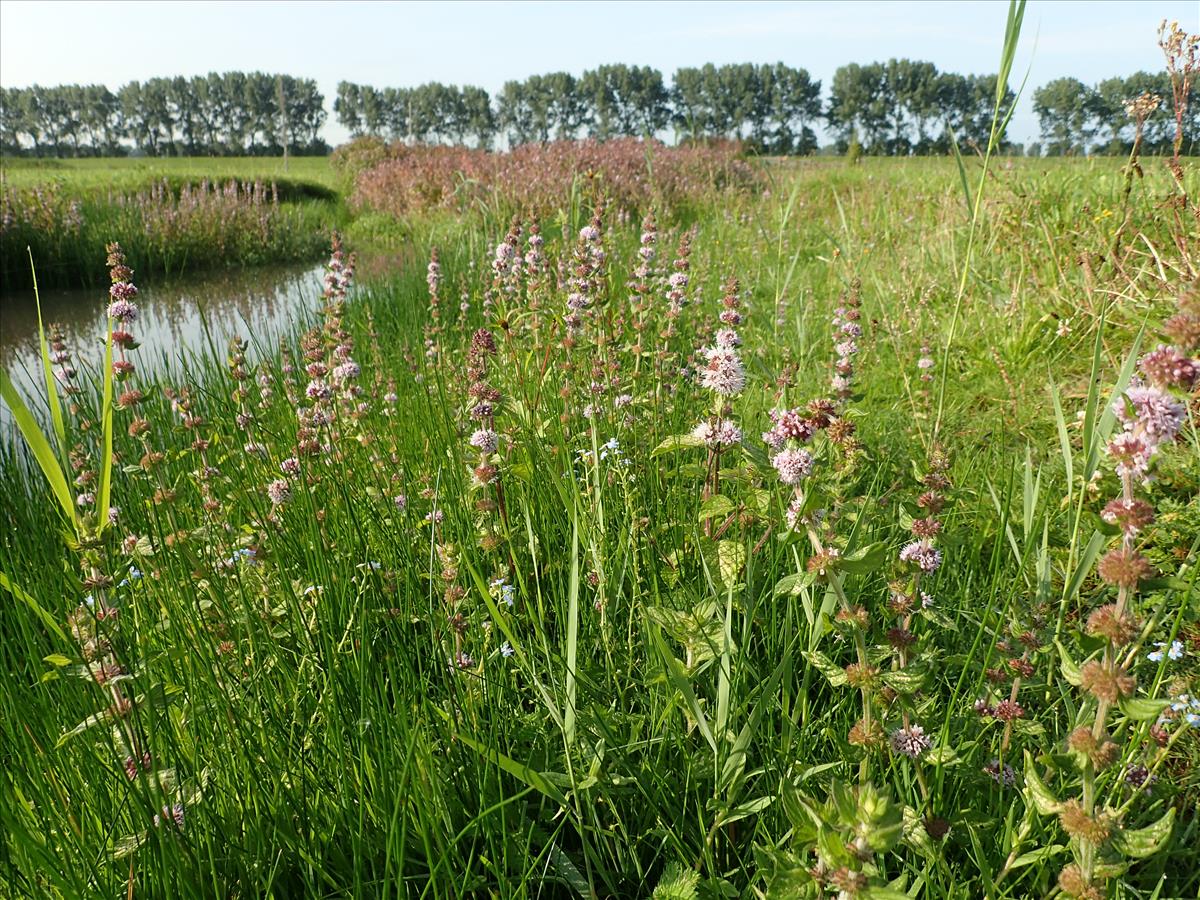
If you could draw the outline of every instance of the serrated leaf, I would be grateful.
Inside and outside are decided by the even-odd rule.
[[[948,766],[958,765],[962,762],[961,758],[951,746],[944,745],[931,749],[924,758],[926,762],[933,765]]]
[[[690,433],[670,436],[660,443],[651,453],[652,458],[671,452],[703,446],[703,441]]]
[[[717,494],[708,498],[701,504],[698,517],[701,522],[711,518],[722,517],[727,515],[735,509],[735,505],[731,499],[723,495]]]
[[[841,571],[853,574],[868,574],[880,568],[888,558],[888,548],[886,544],[880,542],[865,546],[843,557],[837,561],[837,568]]]
[[[905,806],[903,810],[903,842],[924,856],[931,857],[936,856],[937,850],[924,825],[923,820],[916,810],[909,806]]]
[[[1025,751],[1025,793],[1039,813],[1043,815],[1055,815],[1061,808],[1061,804],[1051,790],[1042,780],[1036,770],[1036,765],[1030,753]]]
[[[778,596],[785,595],[798,596],[803,588],[815,583],[816,577],[814,573],[800,572],[785,577],[779,580],[774,587],[774,594]]]
[[[912,666],[904,668],[882,672],[881,679],[886,685],[903,694],[912,694],[918,692],[924,685],[927,673],[922,669]]]
[[[845,671],[826,656],[818,651],[803,651],[802,655],[809,664],[823,675],[832,686],[837,687],[845,685],[848,681]]]
[[[1125,856],[1141,859],[1151,856],[1160,850],[1169,839],[1173,828],[1175,810],[1172,806],[1158,821],[1139,829],[1120,829],[1111,838],[1112,847]]]
[[[745,546],[739,541],[721,540],[717,547],[718,568],[722,583],[727,586],[735,582],[738,575],[745,564],[746,552]]]
[[[1065,680],[1070,684],[1078,687],[1081,683],[1080,669],[1073,659],[1070,654],[1060,641],[1056,639],[1055,644],[1059,651],[1060,657],[1060,670]]]
[[[1144,722],[1155,720],[1170,704],[1169,700],[1142,698],[1127,698],[1121,700],[1119,705],[1122,713],[1128,718],[1134,721]]]

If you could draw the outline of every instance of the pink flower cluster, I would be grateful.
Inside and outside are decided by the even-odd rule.
[[[856,340],[862,335],[860,305],[857,280],[840,306],[835,309],[832,323],[834,330],[833,339],[837,358],[834,365],[835,371],[831,382],[831,386],[836,396],[843,401],[851,397],[854,368],[854,358],[860,351]]]

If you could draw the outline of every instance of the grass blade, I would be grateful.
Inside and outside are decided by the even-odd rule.
[[[53,373],[48,344],[46,340],[35,266],[33,262],[32,250],[27,246],[29,256],[37,316],[39,347],[46,389],[47,403],[50,410],[60,463],[65,465],[67,460],[67,452],[64,420]]]
[[[567,659],[567,668],[565,681],[566,701],[563,718],[565,739],[568,746],[573,745],[575,736],[576,708],[576,673],[579,619],[579,539],[578,516],[572,516],[572,537],[571,566],[569,578],[568,614],[566,655]]]
[[[27,446],[33,454],[67,519],[76,527],[77,523],[76,510],[68,483],[63,470],[46,436],[15,389],[6,370],[0,370],[0,395],[8,406]]]
[[[50,631],[54,633],[64,644],[69,643],[67,636],[55,619],[33,596],[13,583],[5,573],[0,572],[0,588],[8,592],[15,598],[28,606]]]
[[[114,387],[113,364],[113,323],[111,318],[107,322],[105,355],[103,379],[102,426],[102,446],[97,496],[97,531],[101,533],[108,524],[108,511],[110,507],[112,462],[113,458],[113,399]]]

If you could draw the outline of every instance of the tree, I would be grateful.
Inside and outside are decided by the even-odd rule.
[[[239,155],[246,152],[247,131],[250,126],[250,113],[244,101],[247,79],[245,73],[235,71],[222,74],[217,80],[216,96],[219,98],[215,108],[216,120],[222,135],[222,143],[225,153],[232,155]],[[210,75],[210,87],[213,80]]]
[[[463,86],[461,96],[462,120],[462,132],[475,138],[476,146],[483,149],[490,148],[496,129],[496,121],[493,114],[489,95],[483,88],[472,86]]]
[[[669,123],[669,96],[660,72],[647,66],[638,67],[619,64],[601,66],[597,69],[585,72],[578,83],[578,89],[590,113],[589,120],[591,135],[603,139],[616,136],[653,135]]]
[[[560,140],[571,140],[578,137],[580,129],[590,125],[589,106],[581,94],[578,80],[567,72],[557,72],[542,76],[542,83],[547,101],[547,120],[554,130],[554,136]]]
[[[681,135],[693,140],[713,133],[710,108],[705,87],[705,78],[703,70],[699,68],[679,68],[674,74],[670,93],[671,121],[676,131],[677,138]]]
[[[887,134],[891,117],[892,98],[888,97],[884,67],[876,62],[868,65],[850,64],[836,69],[831,85],[831,96],[827,116],[829,123],[839,135],[844,145],[852,131],[856,131],[866,151],[872,153],[884,152],[887,146]]]
[[[806,70],[791,68],[780,62],[770,66],[762,66],[759,70],[759,81],[765,94],[766,120],[770,127],[766,148],[770,152],[778,154],[811,153],[816,149],[816,136],[809,123],[814,122],[821,114],[820,82],[812,80]]]
[[[1050,82],[1034,91],[1033,108],[1038,117],[1042,140],[1048,155],[1060,155],[1085,153],[1089,142],[1095,132],[1093,120],[1097,108],[1095,94],[1089,87],[1077,79],[1065,76]]]
[[[353,138],[362,135],[362,124],[360,87],[356,84],[345,81],[340,81],[337,86],[337,93],[333,107],[336,119],[340,125],[348,130]]]
[[[0,87],[0,152],[7,154],[16,154],[20,152],[21,145],[20,136],[25,131],[21,113],[21,89]]]
[[[497,98],[496,120],[499,127],[503,131],[510,146],[517,146],[528,142],[533,139],[534,129],[533,115],[530,105],[525,83],[513,80],[506,82]]]
[[[932,62],[893,59],[887,64],[886,75],[890,92],[899,112],[893,112],[893,121],[898,126],[894,132],[895,152],[908,152],[929,153],[933,147],[933,140],[927,129],[929,121],[937,117],[941,107],[939,93],[939,72]],[[902,135],[899,125],[903,122]]]

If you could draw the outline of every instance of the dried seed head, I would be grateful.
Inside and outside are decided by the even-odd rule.
[[[1139,623],[1134,617],[1127,613],[1120,612],[1115,604],[1109,604],[1094,611],[1089,617],[1087,623],[1087,633],[1092,636],[1105,638],[1118,648],[1129,643],[1139,632]]]
[[[1072,799],[1066,802],[1059,814],[1060,821],[1064,830],[1070,835],[1098,846],[1108,839],[1111,832],[1111,824],[1104,814],[1090,815],[1077,800]]]
[[[1107,553],[1098,563],[1098,573],[1105,582],[1129,589],[1135,589],[1139,581],[1148,576],[1151,570],[1149,562],[1145,557],[1135,551],[1122,548],[1115,548]]]
[[[1124,697],[1131,696],[1136,686],[1136,680],[1121,667],[1109,667],[1097,659],[1085,664],[1080,671],[1081,685],[1083,689],[1098,699],[1114,704]]]
[[[877,667],[867,664],[853,663],[845,667],[848,684],[853,687],[859,689],[876,687],[878,681],[879,671]]]
[[[1064,868],[1060,873],[1058,879],[1058,886],[1065,895],[1073,900],[1103,900],[1103,894],[1100,889],[1087,879],[1076,865],[1072,864]]]
[[[870,621],[868,612],[863,606],[854,606],[847,609],[840,610],[835,617],[836,622],[853,627],[864,629],[868,627]]]
[[[873,720],[868,727],[861,719],[850,730],[848,734],[848,742],[853,745],[868,748],[876,748],[882,745],[886,739],[882,727],[877,721]]]

